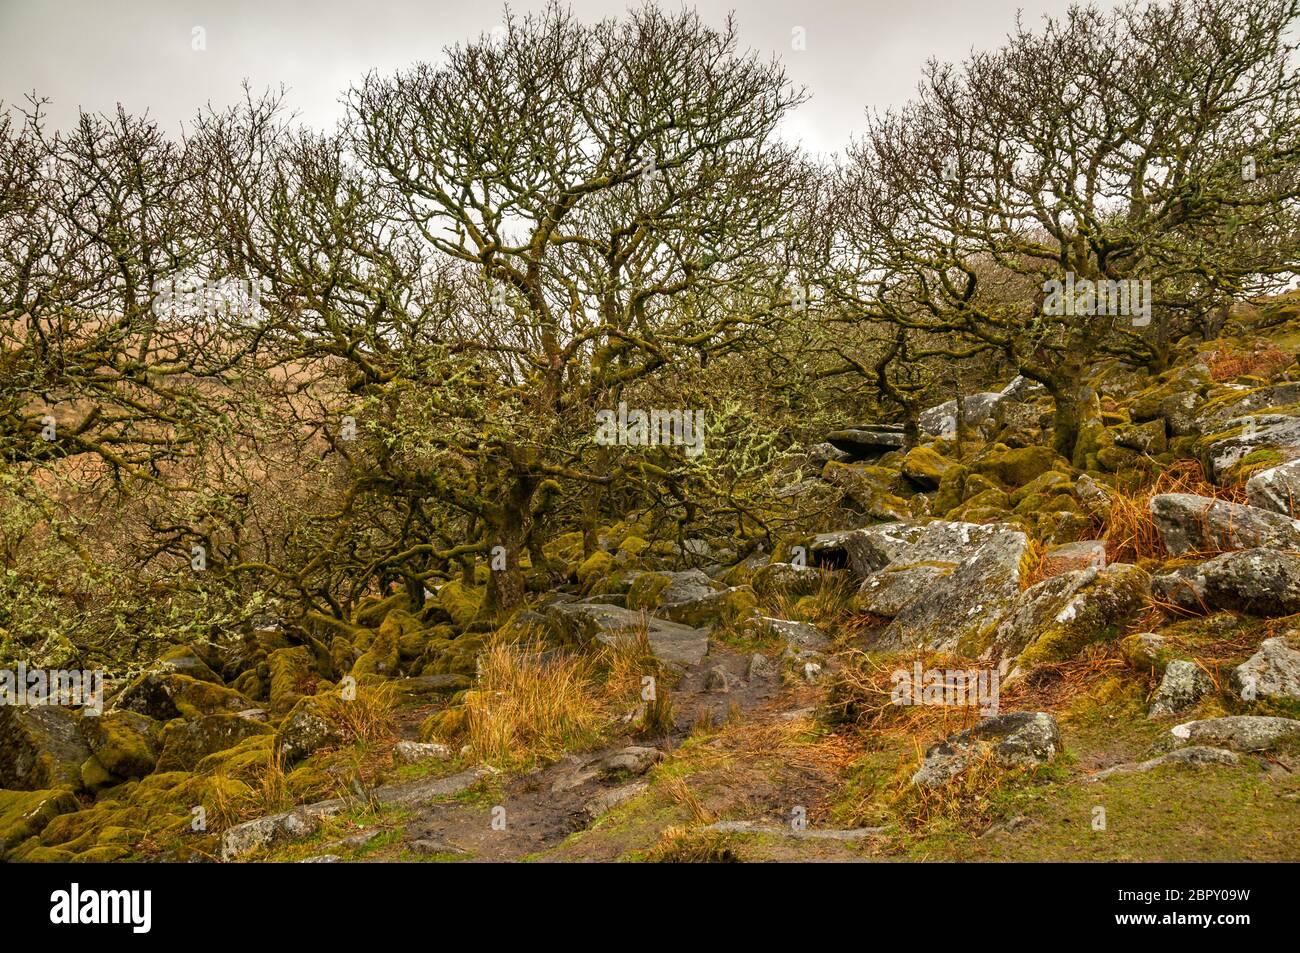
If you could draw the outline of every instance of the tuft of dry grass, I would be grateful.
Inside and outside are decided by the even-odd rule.
[[[1231,380],[1241,376],[1254,376],[1270,379],[1295,361],[1295,356],[1273,345],[1259,346],[1248,352],[1232,350],[1219,350],[1214,352],[1208,363],[1212,379],[1218,382]]]
[[[323,715],[338,729],[346,744],[360,744],[367,747],[381,746],[395,738],[395,697],[393,689],[387,684],[357,684],[355,697],[348,699],[336,694],[330,695],[323,703]]]
[[[663,831],[659,840],[646,856],[647,862],[660,863],[734,863],[740,860],[731,847],[728,837],[722,832],[699,828],[671,827]]]
[[[1185,493],[1238,503],[1245,501],[1245,492],[1242,486],[1219,487],[1207,480],[1199,462],[1194,460],[1180,460],[1163,471],[1154,479],[1131,491],[1112,490],[1110,510],[1100,536],[1106,541],[1108,562],[1137,562],[1144,559],[1161,559],[1169,556],[1150,510],[1150,500],[1156,495],[1168,493]],[[1216,553],[1201,554],[1210,556]]]
[[[549,760],[559,757],[566,749],[587,747],[597,739],[606,721],[594,702],[596,695],[591,662],[572,655],[558,655],[548,658],[540,652],[504,642],[495,644],[482,655],[478,688],[466,695],[468,742],[475,756],[486,763],[510,764],[538,758]]]

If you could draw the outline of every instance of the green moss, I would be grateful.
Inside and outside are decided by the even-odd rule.
[[[576,571],[578,583],[583,587],[584,591],[590,592],[614,567],[614,559],[607,551],[597,550],[580,564]]]
[[[160,747],[160,725],[150,717],[131,711],[109,711],[97,717],[82,717],[78,727],[88,746],[105,770],[119,778],[143,777],[155,769]]]
[[[462,630],[467,629],[472,625],[478,614],[485,593],[481,588],[466,586],[461,580],[452,580],[441,587],[437,594],[437,602],[451,618],[454,624]]]
[[[627,595],[626,604],[628,609],[650,611],[657,607],[660,595],[672,582],[671,577],[661,573],[646,572],[641,574],[631,583]]]
[[[0,790],[0,858],[4,857],[5,851],[42,832],[51,821],[61,815],[76,811],[81,807],[72,792],[66,789],[26,791]]]
[[[1025,485],[1048,470],[1057,469],[1067,470],[1069,465],[1050,448],[1037,446],[1010,448],[986,454],[972,465],[975,472],[994,477],[1004,485],[1018,487]]]

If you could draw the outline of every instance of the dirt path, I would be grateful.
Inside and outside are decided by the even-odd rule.
[[[401,838],[367,854],[367,861],[391,861],[399,855],[422,855],[435,859],[493,862],[517,861],[556,846],[569,836],[590,826],[608,807],[640,792],[639,778],[657,759],[680,745],[697,723],[769,717],[775,713],[782,686],[776,674],[746,679],[750,656],[714,642],[704,661],[686,669],[671,689],[675,729],[665,737],[649,738],[628,733],[602,749],[568,757],[544,769],[451,801],[421,805],[407,821]],[[719,667],[727,673],[728,691],[716,691],[717,674],[709,675]]]

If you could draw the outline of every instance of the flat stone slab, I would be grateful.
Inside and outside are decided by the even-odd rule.
[[[1238,751],[1250,752],[1267,750],[1287,738],[1300,736],[1300,720],[1268,716],[1247,716],[1222,717],[1189,722],[1175,726],[1170,731],[1177,744],[1191,744],[1205,742],[1213,742]]]
[[[707,654],[709,645],[708,632],[621,607],[604,604],[586,604],[568,603],[548,607],[546,615],[574,633],[583,641],[594,640],[606,645],[618,645],[635,638],[643,628],[646,632],[654,657],[667,664],[686,667],[700,664]]]
[[[828,829],[808,828],[798,829],[787,826],[766,825],[749,821],[734,820],[713,822],[704,829],[726,833],[755,834],[788,837],[799,840],[824,840],[844,842],[857,841],[883,833],[887,829],[880,827],[849,829]]]
[[[357,805],[354,798],[336,798],[296,807],[288,811],[255,819],[229,828],[222,836],[220,855],[222,861],[232,861],[253,851],[276,843],[304,838],[316,832],[324,818],[336,816]],[[482,778],[495,773],[493,769],[480,766],[444,778],[424,779],[381,786],[373,792],[374,800],[381,806],[409,806],[452,795],[467,789]]]
[[[1239,763],[1239,756],[1232,751],[1206,746],[1191,746],[1139,763],[1117,765],[1084,778],[1084,783],[1100,781],[1117,774],[1144,773],[1165,765],[1174,764],[1219,765],[1234,765]]]

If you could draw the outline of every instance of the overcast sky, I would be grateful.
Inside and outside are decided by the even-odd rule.
[[[111,110],[119,102],[133,112],[145,112],[173,131],[207,102],[220,106],[234,102],[245,77],[258,89],[285,84],[291,104],[306,122],[327,127],[337,119],[339,93],[369,70],[391,71],[420,60],[437,61],[446,45],[478,35],[500,23],[503,6],[491,0],[214,0],[0,0],[0,100],[11,104],[32,90],[52,100],[49,114],[54,126],[68,125],[80,107],[93,111]],[[743,46],[781,56],[793,81],[808,88],[813,97],[789,122],[783,133],[817,152],[838,150],[862,124],[864,109],[902,103],[911,95],[927,57],[958,61],[971,49],[996,46],[1012,27],[1018,9],[1030,24],[1067,9],[1067,0],[701,0],[693,4],[709,23],[719,24],[729,9],[736,12]],[[632,4],[615,0],[572,0],[572,9],[585,20],[618,14]],[[791,49],[794,28],[803,28],[807,49]],[[519,13],[546,5],[541,1],[510,4]],[[202,27],[205,50],[193,50],[196,27]]]

